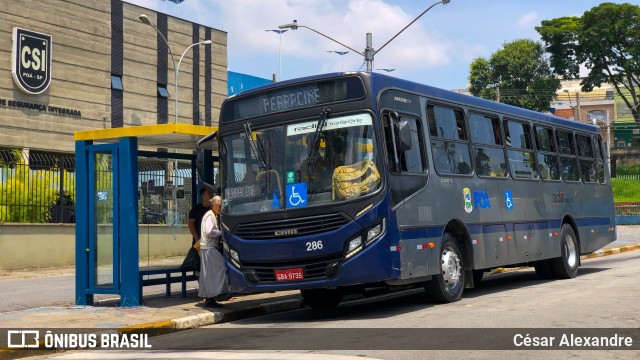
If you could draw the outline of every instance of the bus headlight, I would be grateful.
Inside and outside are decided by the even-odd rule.
[[[229,246],[226,241],[222,241],[223,251],[231,261],[237,268],[240,268],[240,261],[238,252]]]
[[[236,266],[240,267],[239,266],[240,261],[238,253],[233,249],[230,248],[229,251],[230,256],[231,260],[235,262]]]
[[[357,236],[349,241],[347,248],[347,254],[344,258],[349,258],[360,250],[362,249],[362,236]]]
[[[367,232],[367,239],[365,244],[367,245],[373,241],[380,237],[380,235],[384,232],[385,226],[385,219],[383,218],[381,222],[378,224],[370,228]]]

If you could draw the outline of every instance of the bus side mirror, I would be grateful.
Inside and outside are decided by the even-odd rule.
[[[398,122],[399,127],[400,147],[400,151],[404,152],[405,151],[411,150],[412,146],[412,141],[411,130],[408,121],[403,120]]]

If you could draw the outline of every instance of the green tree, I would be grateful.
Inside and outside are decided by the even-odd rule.
[[[472,95],[512,105],[537,111],[547,111],[551,102],[555,97],[556,90],[560,88],[560,81],[554,76],[544,52],[541,44],[527,39],[521,39],[505,43],[502,49],[492,54],[489,59],[479,58],[474,59],[470,67],[470,91]]]
[[[0,161],[0,169],[2,173],[0,187],[0,222],[34,223],[49,222],[51,215],[50,210],[59,198],[59,182],[60,171],[64,171],[65,179],[73,179],[68,171],[55,167],[48,170],[31,170],[18,150],[11,151],[11,161]],[[75,200],[75,192],[71,182],[67,181],[65,190],[67,195]]]
[[[590,91],[595,87],[607,82],[612,84],[633,115],[636,122],[640,122],[640,101],[638,85],[640,84],[640,5],[603,3],[586,12],[580,17],[563,17],[543,21],[536,29],[545,43],[546,51],[551,55],[550,61],[555,73],[561,75],[566,79],[578,78],[581,63],[591,71],[581,84],[583,91]],[[621,89],[628,89],[627,94]]]

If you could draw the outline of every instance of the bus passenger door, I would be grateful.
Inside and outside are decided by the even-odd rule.
[[[423,130],[423,125],[419,117],[399,115],[395,112],[386,112],[383,116],[387,149],[387,156],[390,164],[389,175],[389,183],[391,206],[395,214],[398,226],[402,229],[404,227],[411,227],[415,230],[401,232],[400,246],[407,251],[401,252],[401,279],[412,278],[428,275],[428,251],[424,251],[427,242],[426,227],[431,220],[431,207],[427,205],[426,192],[419,191],[427,186],[427,171]]]

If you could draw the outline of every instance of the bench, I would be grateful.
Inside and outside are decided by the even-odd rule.
[[[166,284],[166,296],[171,297],[171,283],[182,283],[181,293],[182,297],[186,297],[186,286],[187,281],[198,280],[198,276],[195,271],[182,271],[179,265],[175,266],[169,267],[155,266],[157,267],[147,267],[139,270],[140,289],[139,294],[142,300],[143,292],[142,290],[144,286]],[[145,279],[145,276],[149,276],[152,275],[164,275],[164,277],[150,278]],[[178,274],[178,276],[172,276],[172,274]]]

